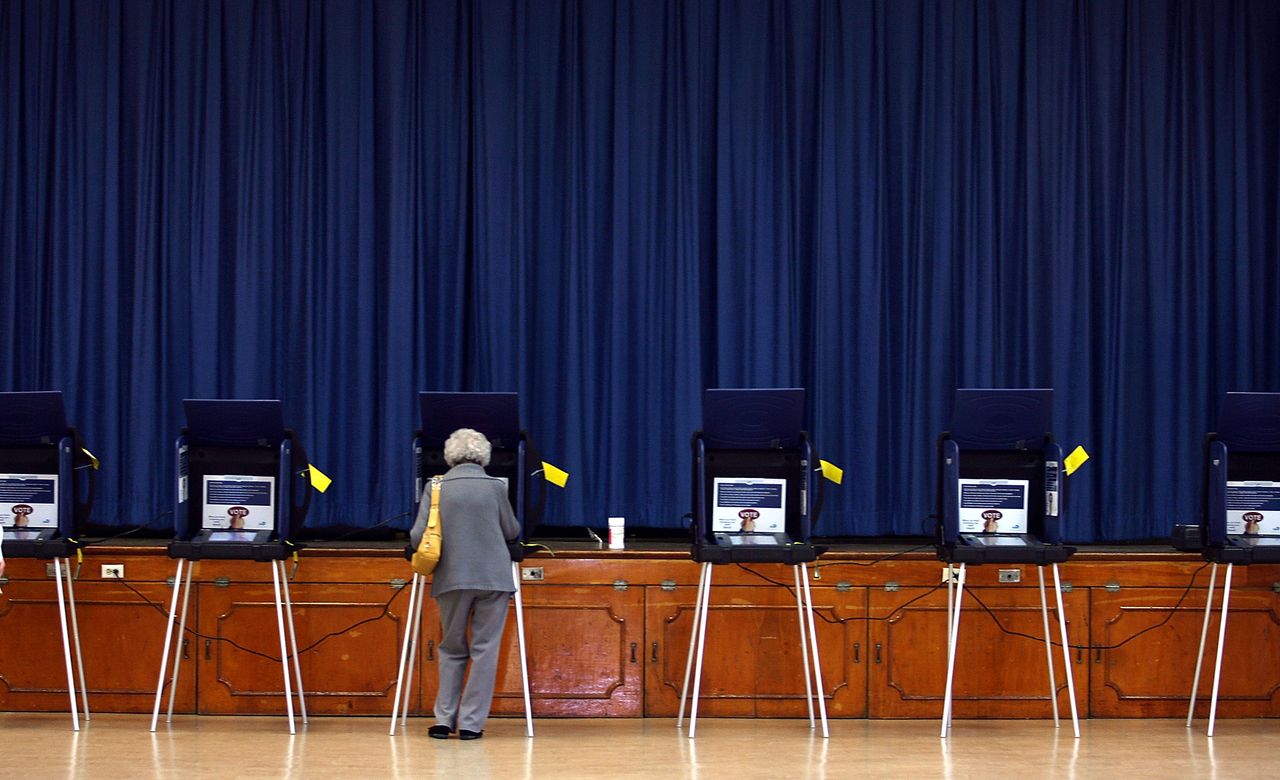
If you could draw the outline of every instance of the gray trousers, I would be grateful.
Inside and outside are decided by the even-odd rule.
[[[511,593],[485,590],[454,590],[436,597],[442,628],[438,667],[439,686],[434,709],[436,723],[454,728],[478,732],[482,730],[492,704],[498,659]],[[465,675],[468,657],[471,661],[470,676]],[[463,692],[464,676],[467,688]]]

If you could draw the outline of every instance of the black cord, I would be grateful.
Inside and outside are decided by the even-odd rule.
[[[886,615],[881,617],[861,616],[856,616],[845,618],[835,618],[829,617],[816,610],[812,612],[822,620],[830,624],[842,624],[859,621],[887,621],[891,619],[904,609],[940,589],[946,583],[940,583],[896,607]],[[771,578],[738,562],[739,568],[759,578],[787,590],[794,598],[795,594],[794,589],[785,583]]]
[[[384,618],[389,612],[392,605],[406,587],[400,587],[385,604],[380,614],[370,618],[363,619],[346,628],[328,633],[307,646],[298,650],[297,656],[310,651],[329,639],[349,632],[361,626]],[[246,653],[278,663],[282,660],[278,657],[248,648],[227,637],[205,635],[188,626],[184,629],[195,637],[209,641],[224,642]],[[154,609],[168,620],[171,614],[160,605],[155,603],[125,580],[113,580],[127,588],[146,604]]]
[[[812,569],[818,569],[830,566],[852,566],[867,567],[900,557],[913,552],[928,549],[934,549],[936,545],[932,543],[909,548],[869,561],[832,561],[811,566]]]
[[[169,509],[161,512],[153,517],[145,524],[131,527],[120,533],[90,542],[81,543],[80,547],[82,548],[100,545],[123,537],[147,528],[153,523],[168,514],[172,514],[173,510]]]
[[[1120,648],[1142,635],[1166,625],[1188,597],[1198,576],[1209,564],[1204,563],[1194,571],[1186,587],[1176,603],[1168,608],[1168,613],[1163,620],[1145,628],[1114,644],[1108,645],[1068,645],[1069,649],[1095,651],[1112,650]],[[896,607],[884,617],[866,617],[830,618],[815,609],[814,614],[829,624],[843,624],[859,620],[868,621],[887,621],[909,606],[942,588],[947,582],[938,584]],[[1041,642],[1044,638],[1009,629],[1002,624],[994,611],[983,602],[974,589],[970,589],[968,593],[991,618],[998,628],[1005,634]],[[783,588],[795,597],[794,589],[785,583],[771,578],[740,563],[739,568],[767,582]],[[889,556],[862,565],[871,565],[897,556]],[[1062,643],[1050,640],[1050,645],[1054,647],[1062,647]],[[845,562],[832,562],[824,565],[846,565]]]
[[[416,515],[416,510],[409,510],[389,517],[371,526],[356,528],[326,541],[333,542],[340,541],[354,535],[371,531],[388,525],[399,518]]]
[[[1118,649],[1141,635],[1166,625],[1185,601],[1193,588],[1196,578],[1209,564],[1205,563],[1196,569],[1192,574],[1189,582],[1176,603],[1167,608],[1168,613],[1163,620],[1136,632],[1130,636],[1114,644],[1108,645],[1079,645],[1069,644],[1068,648],[1078,650],[1098,651]],[[1045,637],[1039,637],[1006,628],[992,610],[978,597],[974,591],[970,589],[969,593],[984,611],[988,614],[1003,633],[1014,636],[1030,639],[1037,642],[1045,642]],[[1056,647],[1062,647],[1062,643],[1050,640],[1050,645]]]

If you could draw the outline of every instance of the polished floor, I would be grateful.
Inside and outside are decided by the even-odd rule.
[[[481,741],[431,740],[425,734],[428,721],[411,720],[408,731],[388,738],[386,718],[314,718],[298,736],[289,737],[282,717],[181,716],[152,735],[147,715],[98,715],[78,734],[71,731],[69,715],[0,712],[0,778],[279,778],[368,778],[431,777],[466,778],[778,778],[803,777],[956,778],[1031,777],[1064,778],[1273,778],[1280,747],[1280,720],[1220,720],[1213,740],[1206,737],[1202,720],[1191,731],[1179,720],[1083,720],[1081,740],[1072,739],[1068,721],[1059,731],[1048,721],[956,721],[949,741],[937,738],[938,721],[833,720],[829,741],[814,735],[803,720],[700,719],[696,740],[687,739],[669,719],[539,720],[535,739],[525,738],[523,720],[492,719]]]

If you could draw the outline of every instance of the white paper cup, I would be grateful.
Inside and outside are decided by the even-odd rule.
[[[625,517],[608,517],[609,533],[609,549],[625,549],[624,540]]]

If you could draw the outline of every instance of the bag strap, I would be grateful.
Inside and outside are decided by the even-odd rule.
[[[427,531],[434,530],[438,527],[440,520],[440,513],[439,509],[441,486],[441,480],[438,476],[431,479],[431,501],[427,524]]]

